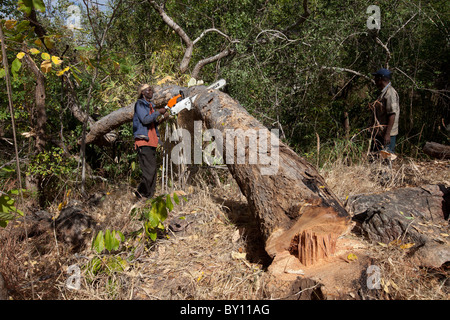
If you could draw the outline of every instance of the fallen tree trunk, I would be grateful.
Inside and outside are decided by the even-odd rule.
[[[423,148],[423,152],[428,155],[434,158],[443,159],[450,159],[450,146],[448,146],[440,144],[433,142],[426,142],[425,146]]]
[[[297,257],[303,265],[311,265],[322,258],[331,256],[335,253],[337,237],[347,233],[352,225],[350,216],[319,174],[315,168],[284,144],[265,127],[245,110],[241,105],[226,94],[216,90],[207,90],[203,87],[195,87],[187,90],[189,96],[197,95],[194,105],[194,111],[199,113],[207,128],[217,130],[222,134],[223,154],[227,155],[226,164],[248,202],[259,224],[265,243],[265,249],[271,257],[287,252]],[[267,162],[251,163],[246,159],[252,155],[252,147],[258,146],[258,160],[263,159],[260,147],[268,143],[268,136],[271,141],[270,157],[274,160],[268,168]],[[242,153],[246,156],[244,165],[234,161],[230,163],[228,156],[237,159]],[[248,133],[253,131],[260,133],[255,139],[247,144],[244,140],[252,138]],[[239,146],[245,146],[240,151]]]

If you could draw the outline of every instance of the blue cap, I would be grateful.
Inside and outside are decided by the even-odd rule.
[[[371,74],[375,76],[380,76],[385,77],[391,79],[392,74],[389,70],[382,68],[383,69],[379,69],[377,72],[373,73]]]

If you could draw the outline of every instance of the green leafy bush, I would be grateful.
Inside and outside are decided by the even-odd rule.
[[[22,211],[17,209],[14,205],[15,204],[15,200],[10,196],[13,195],[17,195],[19,191],[19,190],[15,189],[13,190],[12,190],[7,193],[2,193],[0,197],[0,227],[6,227],[9,222],[10,221],[15,219],[19,216],[23,216],[23,212]]]
[[[145,232],[145,235],[153,241],[157,239],[158,230],[165,231],[165,228],[163,224],[167,217],[169,212],[173,210],[174,206],[171,198],[169,194],[165,195],[161,195],[148,201],[149,206],[146,206],[142,208],[134,208],[131,212],[131,216],[137,216],[139,220],[143,221],[143,228],[137,231],[137,233]],[[173,200],[177,205],[180,204],[180,200],[177,194],[174,191],[173,196]],[[184,197],[182,198],[186,201],[188,200]]]
[[[73,161],[63,156],[64,151],[60,148],[54,147],[50,150],[37,154],[35,158],[30,162],[28,169],[28,174],[33,175],[39,175],[43,177],[47,177],[55,175],[60,177],[69,174],[72,170]]]
[[[112,251],[116,251],[120,248],[120,243],[125,241],[123,233],[117,230],[111,230],[107,229],[104,233],[101,229],[97,235],[94,239],[92,243],[92,247],[99,255],[106,249],[110,254]]]

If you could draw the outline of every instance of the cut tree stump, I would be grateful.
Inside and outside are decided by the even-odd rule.
[[[448,146],[440,144],[433,142],[426,142],[425,146],[423,148],[423,152],[428,155],[434,158],[441,159],[450,159],[450,146]]]
[[[219,136],[215,141],[222,139],[223,157],[233,177],[237,182],[260,226],[267,253],[272,257],[288,252],[297,257],[304,266],[312,265],[323,258],[332,256],[336,250],[336,240],[351,229],[351,218],[338,199],[329,188],[315,168],[283,143],[264,126],[252,116],[236,101],[226,94],[216,90],[208,90],[203,87],[194,87],[186,90],[187,96],[197,95],[193,110],[184,112],[197,112],[209,129],[215,129]],[[258,151],[258,161],[251,163],[248,158],[256,151],[251,147],[267,145],[272,162],[269,165],[267,161],[263,164],[263,155]],[[245,164],[238,163],[239,155],[245,155]],[[251,136],[250,132],[259,132],[256,136]],[[235,161],[230,163],[228,156]],[[243,148],[239,148],[240,143]]]

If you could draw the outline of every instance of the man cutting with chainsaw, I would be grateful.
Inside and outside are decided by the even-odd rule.
[[[192,104],[195,101],[196,95],[192,97],[185,97],[183,92],[171,98],[165,108],[156,109],[151,99],[153,98],[153,89],[149,84],[143,84],[138,91],[138,99],[135,105],[133,120],[133,132],[135,140],[135,148],[138,152],[139,162],[143,176],[141,181],[135,194],[138,198],[144,197],[149,198],[153,197],[156,187],[157,172],[156,167],[156,151],[159,141],[159,134],[157,126],[171,115],[175,115],[184,110],[191,110]],[[226,85],[226,81],[222,79],[207,87],[207,89],[220,89]]]
[[[396,90],[391,85],[392,73],[386,69],[381,69],[376,72],[371,74],[375,77],[375,83],[380,92],[378,98],[371,106],[374,116],[375,126],[373,151],[379,151],[384,150],[394,154],[397,134],[398,136],[398,127],[400,110],[399,103],[399,97]]]
[[[155,106],[151,100],[153,97],[153,88],[147,84],[142,84],[138,90],[138,99],[134,108],[133,125],[134,145],[138,155],[139,163],[142,173],[142,179],[135,193],[137,198],[152,198],[156,189],[157,171],[156,156],[156,151],[159,141],[159,137],[158,124],[168,118],[169,114],[165,108],[155,109]]]

